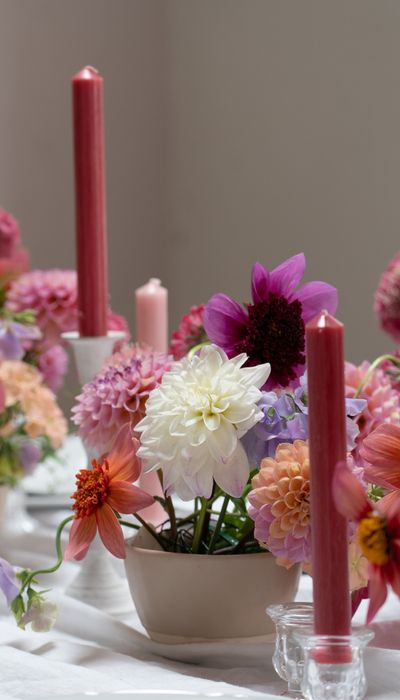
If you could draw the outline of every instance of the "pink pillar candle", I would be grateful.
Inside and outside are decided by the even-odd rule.
[[[168,290],[161,286],[161,281],[156,278],[151,278],[148,283],[137,289],[135,293],[136,311],[136,339],[138,343],[149,346],[152,350],[160,352],[168,352]],[[163,496],[157,472],[141,473],[139,483],[141,488],[152,495]],[[167,519],[167,514],[159,503],[155,504],[141,511],[140,515],[154,524],[158,525]]]
[[[151,278],[148,283],[137,289],[135,293],[136,309],[136,338],[138,343],[150,346],[153,350],[161,352],[167,352],[168,348],[168,290],[161,286],[161,281],[155,278]]]
[[[348,522],[335,508],[332,493],[332,482],[336,463],[346,460],[346,430],[344,374],[343,325],[324,310],[306,326],[309,417],[311,488],[312,570],[313,574],[314,618],[315,633],[326,635],[350,635],[351,621],[348,564]]]
[[[107,334],[107,320],[108,298],[106,226],[103,106],[103,79],[93,67],[86,67],[72,78],[75,172],[76,226],[76,235],[78,290],[79,332],[82,337],[103,336]]]

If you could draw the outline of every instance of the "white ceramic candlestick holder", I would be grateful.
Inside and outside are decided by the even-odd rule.
[[[131,612],[133,608],[127,581],[118,576],[112,561],[112,556],[101,543],[100,539],[97,535],[86,556],[81,562],[79,572],[66,591],[68,595],[110,614],[118,616]],[[76,332],[63,333],[63,338],[70,346],[73,352],[79,381],[81,386],[90,381],[101,368],[106,360],[112,353],[113,347],[116,341],[123,339],[124,334],[118,331],[110,331],[107,336],[95,337],[82,337]],[[92,458],[98,456],[89,446],[85,445],[89,463]]]

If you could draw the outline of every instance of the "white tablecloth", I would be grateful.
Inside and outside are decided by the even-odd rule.
[[[273,643],[220,643],[166,646],[148,639],[134,611],[122,620],[117,620],[62,593],[66,586],[76,574],[79,563],[65,563],[56,574],[42,583],[53,587],[48,596],[59,604],[59,616],[55,628],[47,634],[19,630],[8,615],[4,603],[0,604],[0,700],[22,698],[93,697],[107,698],[111,694],[129,697],[136,693],[146,693],[149,699],[151,691],[196,696],[251,697],[260,694],[269,699],[282,696],[286,685],[276,676],[271,663]],[[376,634],[373,646],[366,651],[366,668],[369,686],[367,698],[371,700],[400,700],[400,602],[391,595],[373,627]],[[14,564],[33,567],[52,564],[54,548],[54,525],[65,513],[43,512],[36,514],[41,523],[33,533],[1,542],[1,553],[11,559]],[[304,600],[310,597],[309,578],[303,577],[298,598]],[[357,615],[357,621],[364,622],[366,607],[363,603]]]

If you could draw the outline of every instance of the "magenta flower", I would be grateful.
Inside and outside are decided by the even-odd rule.
[[[270,272],[259,263],[254,264],[252,272],[252,303],[248,304],[244,308],[225,294],[216,294],[209,301],[205,308],[204,327],[210,340],[224,349],[228,356],[232,357],[243,352],[249,356],[248,364],[253,365],[269,362],[271,366],[271,374],[264,388],[286,387],[294,383],[304,371],[305,359],[305,324],[323,309],[334,314],[337,307],[337,290],[331,285],[318,281],[310,282],[297,289],[305,269],[305,255],[301,253],[288,259]]]

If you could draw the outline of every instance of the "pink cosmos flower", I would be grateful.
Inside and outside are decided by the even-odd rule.
[[[191,307],[189,313],[183,316],[177,330],[173,331],[170,347],[170,352],[173,356],[175,360],[180,360],[193,348],[208,340],[207,335],[204,329],[204,316],[205,304]]]
[[[92,460],[92,469],[81,469],[76,478],[77,489],[73,495],[75,516],[70,532],[69,543],[63,558],[80,560],[84,558],[98,530],[104,546],[116,557],[125,559],[125,549],[123,533],[115,512],[126,514],[133,514],[153,504],[154,498],[131,483],[139,478],[140,470],[140,462],[136,456],[138,441],[132,437],[128,424],[118,434],[111,452],[99,462]]]
[[[76,404],[72,410],[72,421],[79,426],[79,434],[87,443],[100,451],[108,451],[118,429],[128,422],[133,428],[144,417],[146,401],[151,391],[160,384],[163,374],[172,367],[172,358],[162,353],[154,352],[150,349],[135,345],[125,347],[122,351],[114,354],[92,381],[84,386],[82,392],[76,399]]]
[[[400,429],[399,425],[384,424],[377,428],[366,437],[360,450],[361,457],[366,460],[369,464],[365,471],[367,477],[369,481],[382,486],[390,492],[381,500],[390,504],[397,501],[400,506]]]
[[[358,524],[357,531],[358,542],[362,553],[368,561],[369,596],[370,600],[367,616],[367,625],[371,622],[386,599],[388,586],[392,587],[396,595],[400,596],[400,510],[399,503],[389,503],[384,499],[376,504],[369,501],[363,488],[359,481],[351,472],[346,465],[340,464],[336,470],[333,483],[333,493],[337,509],[343,516],[352,520]]]
[[[355,456],[358,457],[363,441],[373,430],[383,423],[398,424],[400,420],[400,393],[394,387],[389,377],[384,370],[377,368],[373,372],[358,397],[366,400],[367,404],[356,420],[360,432],[356,440]],[[359,367],[347,362],[345,364],[345,392],[346,398],[353,398],[360,384],[370,367],[370,362],[364,361]]]
[[[387,332],[392,337],[396,343],[400,343],[400,253],[397,253],[391,261],[381,277],[375,294],[374,309],[383,330]]]
[[[270,272],[259,263],[254,264],[252,272],[252,303],[246,304],[244,308],[225,294],[216,294],[207,302],[204,318],[204,327],[210,340],[224,349],[229,358],[244,352],[249,356],[249,364],[254,365],[270,362],[271,366],[271,374],[264,388],[287,387],[295,382],[304,373],[305,359],[305,324],[324,308],[333,315],[337,307],[337,290],[330,285],[322,282],[310,282],[298,288],[300,282],[305,270],[305,255],[301,253],[290,258]]]

